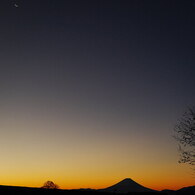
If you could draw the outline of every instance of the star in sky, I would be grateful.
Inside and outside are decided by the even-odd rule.
[[[15,3],[14,6],[14,7],[18,8],[19,6],[19,5]]]

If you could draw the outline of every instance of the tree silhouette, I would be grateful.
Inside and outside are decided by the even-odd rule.
[[[52,181],[49,181],[45,182],[43,186],[42,187],[42,188],[49,189],[59,189],[59,186],[53,182]]]
[[[189,164],[193,166],[195,165],[195,107],[191,108],[188,108],[188,109],[179,120],[175,127],[174,131],[176,133],[174,137],[179,143],[179,148],[180,158],[179,163],[185,163]],[[193,169],[195,172],[194,166]]]

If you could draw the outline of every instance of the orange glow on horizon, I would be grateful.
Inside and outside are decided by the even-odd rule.
[[[60,189],[78,189],[85,188],[98,189],[102,189],[113,185],[119,182],[124,179],[126,177],[122,178],[118,177],[117,179],[111,179],[105,178],[104,180],[99,178],[100,179],[88,178],[86,177],[74,179],[63,179],[59,177],[54,178],[42,178],[42,180],[33,180],[29,178],[15,180],[13,177],[13,180],[6,181],[1,179],[1,185],[15,186],[36,187],[41,187],[45,181],[50,180],[51,180],[58,185],[59,185]],[[147,179],[147,177],[145,178],[141,178],[136,177],[138,178],[132,178],[134,181],[145,187],[156,190],[160,191],[165,189],[176,190],[180,189],[184,187],[193,186],[194,182],[193,178],[187,177],[182,179],[182,178],[178,180],[177,181],[172,178],[168,179],[159,177],[160,178]]]
[[[0,184],[3,185],[41,187],[45,181],[51,180],[63,189],[67,189],[90,188],[99,189],[108,187],[126,178],[131,178],[136,182],[146,187],[158,190],[167,189],[178,189],[187,186],[194,185],[194,181],[187,166],[183,165],[177,163],[178,157],[175,143],[169,135],[161,136],[161,139],[157,139],[158,133],[152,136],[144,137],[139,133],[127,133],[122,134],[114,130],[111,137],[109,131],[103,132],[99,131],[99,127],[90,126],[88,123],[85,128],[91,129],[97,128],[96,134],[84,130],[85,124],[82,131],[76,133],[71,129],[80,129],[80,125],[69,126],[63,123],[57,126],[60,133],[55,134],[56,124],[34,123],[30,126],[26,123],[22,122],[17,125],[10,123],[7,121],[2,128],[5,128],[4,137],[1,141],[1,154],[4,158],[0,161]],[[50,129],[50,136],[45,136],[45,129]],[[8,133],[7,129],[14,129],[13,133]],[[136,127],[132,127],[136,132],[140,132]],[[68,129],[68,132],[64,132],[64,129]],[[7,148],[9,144],[9,153]],[[20,132],[21,128],[24,131]]]

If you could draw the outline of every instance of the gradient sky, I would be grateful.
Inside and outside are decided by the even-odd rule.
[[[0,11],[0,153],[1,157],[0,166],[0,185],[41,186],[46,180],[52,180],[62,188],[99,188],[106,187],[128,177],[145,186],[155,189],[175,189],[195,184],[190,168],[186,165],[178,164],[177,142],[172,138],[174,125],[188,106],[195,105],[195,24],[195,1],[191,0],[152,0],[103,0],[80,1],[68,0],[1,0]]]

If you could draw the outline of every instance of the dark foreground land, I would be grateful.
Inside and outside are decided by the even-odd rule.
[[[112,195],[121,194],[119,193],[115,193],[105,192],[97,190],[69,190],[51,189],[34,188],[24,187],[20,187],[4,186],[0,186],[0,195],[17,195],[15,194],[23,195]],[[167,195],[171,194],[172,195],[182,195],[186,194],[190,195],[195,194],[194,191],[194,186],[193,189],[186,191],[172,191],[154,192],[130,192],[125,194],[130,195],[160,195],[162,194]]]

